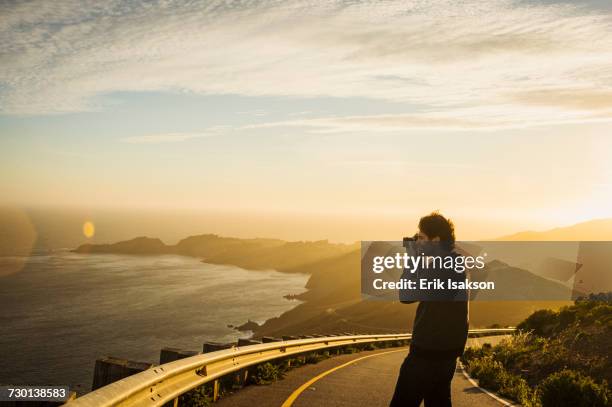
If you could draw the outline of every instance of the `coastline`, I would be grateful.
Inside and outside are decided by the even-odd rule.
[[[80,253],[114,253],[147,255],[166,254],[176,254],[200,258],[203,262],[222,265],[231,265],[251,270],[274,270],[285,273],[303,273],[309,275],[303,294],[287,293],[285,297],[303,302],[276,317],[271,318],[253,329],[251,337],[256,339],[265,336],[280,337],[284,335],[304,335],[346,333],[405,332],[411,329],[417,304],[408,305],[389,301],[363,301],[361,294],[361,249],[359,243],[349,244],[331,243],[325,240],[310,242],[306,241],[288,242],[276,239],[243,239],[222,237],[210,234],[187,237],[175,245],[165,245],[161,240],[143,237],[112,244],[97,245],[89,244],[79,246],[73,251]],[[561,301],[542,301],[525,300],[521,301],[470,301],[470,327],[485,327],[497,324],[504,326],[518,323],[537,308],[558,308],[568,303]],[[245,315],[245,324],[250,316]]]

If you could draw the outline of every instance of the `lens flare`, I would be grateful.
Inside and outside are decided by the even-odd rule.
[[[90,238],[94,236],[95,232],[95,227],[93,223],[89,221],[88,221],[83,224],[83,233],[85,237]]]

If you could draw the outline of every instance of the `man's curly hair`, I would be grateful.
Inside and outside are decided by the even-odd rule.
[[[455,238],[454,226],[453,222],[442,215],[437,211],[435,211],[430,214],[421,218],[418,226],[421,232],[428,236],[431,239],[438,237],[444,247],[450,250],[454,248]]]

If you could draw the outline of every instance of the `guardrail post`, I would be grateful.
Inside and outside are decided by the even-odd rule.
[[[215,352],[216,351],[234,348],[237,345],[233,343],[228,343],[212,342],[208,341],[203,343],[203,353]],[[213,383],[213,401],[217,401],[220,396],[221,390],[221,383],[217,378]],[[234,375],[231,385],[234,387],[236,383],[240,383],[242,376],[241,371],[237,371]],[[227,381],[224,381],[224,387],[229,384]]]
[[[112,357],[105,357],[96,360],[95,365],[93,382],[92,387],[92,391],[111,383],[148,369],[154,366],[152,363],[132,361],[124,359]]]
[[[240,370],[236,372],[235,379],[234,387],[241,387],[246,384],[248,379],[249,373],[249,368],[240,369]],[[237,347],[254,345],[261,344],[262,342],[250,339],[240,338],[237,343]]]
[[[160,364],[168,363],[174,361],[199,354],[199,352],[195,351],[191,351],[174,348],[166,347],[161,349],[160,354]],[[179,403],[179,398],[177,397],[171,401],[164,404],[163,407],[178,407]]]
[[[316,355],[317,353],[316,351],[308,354],[301,354],[297,356],[296,355],[296,359],[300,360],[300,363],[305,364],[306,364],[307,357],[310,355]],[[299,339],[312,339],[315,337],[312,335],[301,335],[300,334]]]
[[[215,402],[219,399],[220,393],[220,383],[218,379],[215,379],[213,383],[213,402]]]
[[[234,375],[234,379],[232,384],[232,388],[235,389],[239,389],[243,387],[246,383],[248,378],[248,370],[249,369],[245,368],[244,369],[240,369],[235,372]]]
[[[249,372],[248,368],[244,368],[239,370],[235,372],[234,379],[233,388],[240,388],[246,384],[249,376]],[[239,347],[243,346],[247,346],[261,344],[261,342],[249,339],[245,339],[241,338],[242,339],[238,339],[237,346]]]

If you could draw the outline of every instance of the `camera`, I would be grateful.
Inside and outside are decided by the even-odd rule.
[[[409,237],[404,237],[403,240],[403,247],[407,249],[413,246],[411,245],[418,240],[418,234],[413,235],[415,236]]]

